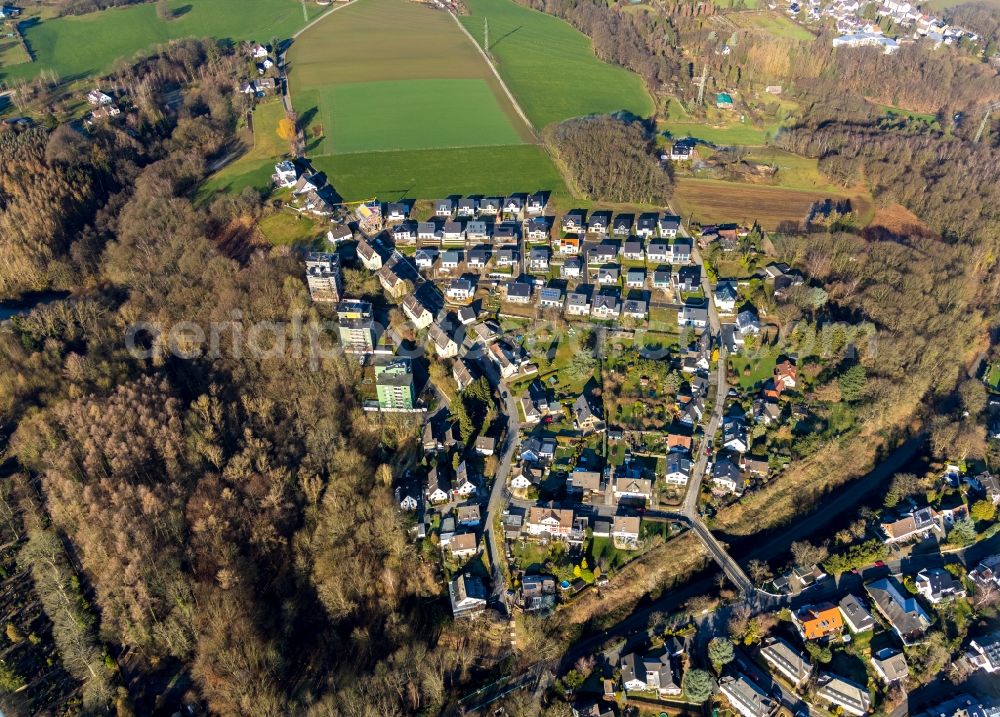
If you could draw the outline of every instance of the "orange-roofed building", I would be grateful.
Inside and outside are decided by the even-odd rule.
[[[842,615],[837,606],[829,603],[805,607],[793,615],[794,620],[804,639],[809,640],[821,639],[827,637],[840,634],[844,626]]]

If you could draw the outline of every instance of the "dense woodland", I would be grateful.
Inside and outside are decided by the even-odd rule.
[[[10,580],[28,581],[44,616],[25,608],[12,613],[0,682],[0,704],[5,714],[152,714],[156,705],[171,713],[183,702],[202,704],[218,715],[398,715],[437,711],[473,677],[482,678],[497,660],[501,632],[489,619],[455,629],[438,577],[410,543],[390,491],[391,478],[413,454],[414,427],[368,419],[356,401],[357,365],[332,357],[312,366],[308,358],[264,359],[228,351],[215,360],[138,359],[127,353],[123,337],[133,321],[227,321],[240,314],[247,323],[314,316],[297,259],[286,250],[223,252],[215,239],[269,211],[254,192],[198,207],[191,200],[209,154],[223,148],[235,126],[227,51],[209,42],[183,41],[128,71],[152,99],[179,87],[184,101],[178,113],[138,112],[126,130],[108,126],[90,136],[70,127],[9,131],[0,138],[5,168],[1,210],[6,264],[0,268],[3,292],[47,286],[77,286],[75,298],[39,309],[0,334],[0,414],[10,433],[4,500],[17,554]],[[50,638],[55,649],[47,665],[39,651]],[[12,638],[30,632],[39,641]]]
[[[641,123],[603,116],[568,120],[547,130],[546,138],[567,168],[578,193],[589,198],[623,203],[666,204],[671,194],[672,184],[670,177],[660,162],[652,136]]]

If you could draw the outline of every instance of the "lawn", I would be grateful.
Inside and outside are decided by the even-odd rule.
[[[296,214],[290,210],[280,211],[261,220],[258,227],[271,244],[280,245],[289,245],[298,247],[321,248],[324,242],[322,231],[311,217]]]
[[[725,16],[741,27],[760,30],[772,36],[793,40],[810,41],[816,38],[811,32],[782,13],[771,11],[736,13]]]
[[[848,196],[842,190],[838,192],[798,189],[776,186],[766,186],[707,179],[696,179],[681,177],[677,182],[674,198],[675,207],[684,217],[701,223],[730,222],[741,222],[749,225],[756,221],[766,230],[774,230],[784,222],[800,223],[805,219],[810,207],[814,202],[830,198],[840,199]],[[871,220],[872,202],[870,196],[854,195],[849,197],[862,224]]]
[[[274,165],[278,159],[289,152],[289,145],[277,135],[278,121],[284,117],[283,104],[277,99],[257,105],[253,115],[253,146],[239,157],[223,167],[204,184],[200,192],[201,197],[207,197],[218,192],[238,193],[248,186],[263,190],[270,187]]]
[[[603,62],[594,55],[591,40],[563,20],[519,5],[509,0],[465,0],[471,15],[461,18],[462,23],[482,46],[484,39],[484,20],[489,22],[490,52],[504,80],[531,121],[538,129],[572,117],[625,110],[644,117],[653,113],[653,103],[640,77],[622,68]]]
[[[272,37],[287,38],[325,9],[314,3],[302,3],[295,0],[170,0],[171,7],[180,12],[174,20],[164,21],[157,18],[156,3],[145,3],[80,15],[48,19],[28,18],[21,23],[21,29],[36,58],[35,62],[7,67],[2,70],[2,79],[31,79],[44,69],[53,69],[65,82],[108,71],[118,58],[126,59],[175,38],[207,36],[234,40],[255,39],[268,43]]]
[[[763,351],[754,357],[734,356],[729,359],[731,369],[738,378],[739,384],[745,389],[749,389],[763,383],[772,376],[777,358],[777,353],[769,351]],[[743,372],[749,368],[749,372]]]
[[[758,128],[748,123],[741,123],[735,117],[730,120],[724,120],[716,123],[675,121],[667,120],[661,124],[661,128],[669,132],[672,139],[690,137],[713,144],[723,146],[735,145],[754,146],[764,145],[769,134],[773,133],[773,128]]]
[[[328,130],[327,148],[318,152],[340,154],[378,150],[420,149],[519,144],[522,139],[506,117],[490,87],[484,79],[429,79],[354,83],[334,86],[322,93],[322,114],[332,119],[332,131]]]
[[[15,38],[11,38],[3,37],[0,41],[0,67],[8,67],[19,64],[29,62],[30,58],[19,41]]]
[[[452,194],[507,194],[548,189],[568,202],[568,194],[560,174],[544,151],[536,145],[514,145],[502,147],[479,147],[443,150],[418,150],[395,152],[375,152],[315,157],[312,164],[319,170],[326,172],[338,193],[348,202],[376,197],[384,201],[395,201],[402,198],[431,199]]]
[[[453,147],[507,145],[533,141],[531,131],[519,117],[484,59],[448,13],[403,0],[361,0],[325,18],[300,36],[288,52],[291,96],[310,137],[317,138],[309,148],[313,156],[336,155],[347,153]]]

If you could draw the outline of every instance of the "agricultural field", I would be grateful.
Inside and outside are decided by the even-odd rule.
[[[312,163],[316,169],[326,172],[338,193],[348,202],[377,197],[384,201],[395,201],[402,198],[429,199],[456,194],[506,194],[543,189],[551,190],[553,198],[563,206],[570,204],[568,191],[560,174],[542,148],[536,145],[524,144],[504,147],[475,147],[444,150],[419,150],[392,152],[374,152],[314,157]]]
[[[675,207],[685,218],[704,223],[731,221],[752,224],[755,220],[766,230],[774,230],[783,222],[802,222],[813,202],[829,198],[842,198],[844,194],[836,195],[826,192],[713,180],[682,178],[678,180],[674,196]],[[866,224],[872,210],[870,197],[852,195],[851,200],[859,217]]]
[[[336,12],[301,35],[289,50],[291,96],[313,143],[310,147],[312,156],[337,155],[358,152],[416,150],[438,148],[514,145],[533,141],[530,129],[519,119],[486,62],[447,13],[402,0],[364,0]]]
[[[33,78],[44,69],[53,69],[64,81],[71,81],[108,71],[117,59],[131,57],[160,43],[183,37],[212,37],[235,40],[254,39],[267,43],[272,37],[287,38],[326,9],[314,3],[303,3],[296,0],[171,0],[170,5],[178,15],[167,22],[158,18],[155,2],[99,11],[84,15],[53,18],[27,17],[20,26],[36,61],[2,68],[0,75],[4,80]]]
[[[591,40],[559,18],[520,6],[510,0],[465,0],[471,15],[460,18],[463,24],[481,46],[484,42],[484,20],[489,20],[490,53],[505,82],[535,127],[541,129],[554,122],[594,113],[606,113],[624,110],[640,116],[649,116],[653,110],[653,103],[639,76],[620,67],[603,62],[594,55]]]

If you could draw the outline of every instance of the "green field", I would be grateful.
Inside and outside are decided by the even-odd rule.
[[[352,83],[325,88],[320,93],[320,113],[332,121],[327,136],[316,150],[316,154],[339,154],[380,150],[422,149],[519,144],[522,139],[509,121],[487,82],[481,79],[426,79]]]
[[[769,133],[773,130],[757,128],[749,124],[733,121],[716,124],[693,122],[676,122],[668,120],[662,124],[661,128],[669,132],[672,138],[678,138],[691,137],[721,146],[737,145],[752,146],[764,146]]]
[[[154,2],[106,10],[83,15],[47,19],[27,18],[21,24],[22,31],[36,58],[35,62],[0,69],[3,79],[33,78],[43,69],[54,69],[63,80],[69,81],[108,71],[118,58],[129,58],[168,40],[185,37],[212,37],[235,40],[252,39],[268,43],[272,37],[287,38],[310,20],[325,10],[313,2],[304,3],[293,0],[171,0],[170,6],[179,12],[175,19],[168,21],[158,19]]]
[[[332,14],[300,36],[289,51],[291,95],[306,133],[308,153],[315,167],[325,172],[344,200],[414,198],[433,198],[456,193],[505,193],[550,190],[554,196],[568,196],[562,177],[536,141],[530,127],[522,120],[479,51],[448,13],[404,0],[361,0]],[[229,182],[233,189],[259,178],[252,166]]]
[[[484,59],[448,13],[402,0],[360,0],[316,24],[297,39],[289,52],[291,96],[306,125],[312,156],[358,152],[514,144],[533,140],[529,127],[519,118]]]
[[[200,193],[203,198],[218,192],[238,193],[247,187],[265,189],[270,186],[274,165],[278,159],[289,153],[289,144],[277,136],[278,121],[285,116],[282,102],[276,98],[271,101],[259,104],[253,112],[253,145],[241,156],[224,166],[203,185]]]
[[[480,147],[445,150],[417,150],[394,152],[377,152],[322,156],[313,159],[313,166],[327,174],[339,194],[348,201],[377,197],[385,202],[401,198],[433,199],[452,194],[507,194],[545,189],[553,191],[553,200],[569,204],[568,194],[560,174],[543,150],[535,145],[522,144],[500,147]]]
[[[771,11],[757,12],[736,13],[725,16],[742,28],[760,30],[772,36],[793,40],[810,41],[815,39],[815,35],[782,13]]]
[[[522,7],[509,0],[465,0],[471,15],[461,18],[463,24],[482,46],[484,39],[484,19],[489,20],[490,52],[504,80],[535,127],[540,129],[551,123],[583,115],[626,110],[641,116],[650,116],[653,105],[640,77],[622,68],[603,62],[594,55],[590,40],[567,23],[553,16]]]

